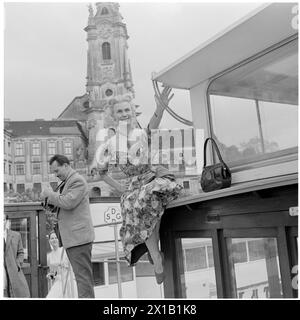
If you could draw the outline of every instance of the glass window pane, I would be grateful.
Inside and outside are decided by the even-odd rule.
[[[271,143],[265,145],[265,152],[273,152],[278,150],[282,150],[294,147],[298,145],[298,108],[293,105],[278,103],[263,101],[259,103],[260,110],[260,114],[262,126],[262,132],[264,140]]]
[[[235,263],[240,263],[247,262],[247,255],[246,242],[237,240],[238,239],[234,239],[233,241],[232,239],[232,251],[233,259]]]
[[[93,269],[93,273],[94,285],[97,286],[101,285],[105,285],[105,280],[104,267],[104,263],[102,262],[93,262],[92,265]]]
[[[56,152],[56,142],[48,142],[48,154],[50,155],[54,155]]]
[[[181,242],[183,254],[184,276],[183,278],[182,289],[185,293],[186,298],[217,298],[216,285],[215,273],[212,246],[212,240],[209,238],[182,238]]]
[[[214,130],[214,137],[219,147],[225,161],[235,160],[239,160],[249,153],[246,142],[258,136],[259,130],[256,120],[256,115],[254,102],[246,99],[241,99],[229,97],[217,96],[210,96],[212,116],[212,122]],[[253,125],[249,126],[249,121]],[[235,115],[233,120],[232,115]],[[237,132],[240,134],[235,134]]]
[[[282,291],[279,262],[278,259],[277,240],[274,238],[260,238],[250,239],[242,238],[236,239],[227,239],[228,255],[232,278],[232,285],[233,291],[231,296],[244,299],[257,298],[282,298]],[[249,255],[249,259],[240,260],[236,257],[242,257],[244,258]],[[245,244],[237,246],[236,243]]]
[[[214,267],[213,251],[212,246],[207,246],[208,257],[208,261],[209,267]]]
[[[13,218],[8,220],[10,220],[10,229],[19,232],[21,235],[24,252],[24,263],[30,263],[30,254],[31,256],[30,249],[30,219],[28,218]]]
[[[133,281],[133,272],[132,268],[128,267],[127,263],[125,262],[121,262],[120,265],[121,281],[124,282],[129,281]],[[115,263],[108,263],[109,280],[109,284],[117,283],[117,264]]]
[[[207,268],[207,264],[208,262],[206,259],[206,254],[205,247],[200,247],[196,248],[188,249],[185,250],[186,262],[186,270],[188,271],[192,271],[194,270]]]
[[[260,239],[258,240],[254,240],[248,241],[249,255],[249,260],[252,261],[253,261],[265,258],[264,257],[264,241]]]
[[[40,143],[33,143],[32,146],[32,155],[40,155]]]
[[[25,192],[25,185],[23,184],[17,184],[17,193],[21,194]]]
[[[17,164],[16,167],[16,174],[19,175],[24,175],[25,173],[25,166],[22,164]]]
[[[23,143],[16,143],[15,148],[15,155],[18,156],[22,156],[24,154]]]
[[[33,186],[33,192],[36,193],[41,193],[42,189],[42,187],[41,183],[34,183]]]
[[[238,164],[276,157],[286,154],[297,153],[298,138],[298,51],[297,40],[283,46],[229,72],[216,79],[209,87],[211,116],[213,136],[217,141],[225,161]]]
[[[64,142],[64,153],[67,155],[71,155],[72,153],[72,142]]]
[[[41,163],[33,163],[32,166],[32,174],[41,174]]]

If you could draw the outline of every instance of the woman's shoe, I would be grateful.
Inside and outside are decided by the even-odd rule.
[[[155,271],[155,275],[157,284],[161,284],[164,280],[165,278],[165,274],[164,269],[163,270],[163,272],[161,273],[156,273]],[[162,258],[162,264],[163,268],[164,268],[164,255],[161,251],[160,253]]]
[[[153,265],[154,263],[149,251],[148,250],[147,255],[149,263]]]

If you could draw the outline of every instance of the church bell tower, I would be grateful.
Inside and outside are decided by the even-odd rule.
[[[96,4],[96,13],[91,3],[89,6],[88,26],[84,29],[87,33],[88,50],[87,55],[87,77],[86,89],[89,97],[88,102],[85,106],[85,111],[87,114],[89,133],[89,164],[92,160],[96,150],[96,135],[98,130],[102,128],[107,128],[113,125],[108,104],[108,100],[114,96],[128,94],[134,98],[134,93],[131,70],[127,52],[128,48],[127,42],[128,38],[126,25],[122,22],[123,18],[119,11],[119,4],[111,2],[100,2]]]

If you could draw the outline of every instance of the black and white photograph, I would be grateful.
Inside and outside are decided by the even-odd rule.
[[[101,311],[102,316],[125,315],[132,318],[146,314],[200,315],[199,310],[191,302],[203,300],[298,300],[298,2],[154,2],[15,2],[7,1],[2,4],[3,82],[3,185],[3,282],[2,300],[72,300],[85,299],[106,301],[108,306]],[[138,306],[121,309],[112,304],[122,299],[162,303],[180,299],[180,303],[190,302],[182,309],[168,306],[139,310]]]

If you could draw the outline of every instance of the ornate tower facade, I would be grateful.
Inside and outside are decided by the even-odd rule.
[[[89,134],[89,164],[92,160],[96,150],[96,135],[99,129],[108,127],[113,125],[107,102],[111,98],[118,95],[130,94],[134,99],[134,94],[131,70],[127,52],[128,48],[127,42],[128,38],[126,25],[122,22],[123,18],[119,11],[119,4],[110,2],[96,3],[96,14],[91,4],[89,7],[88,26],[84,29],[87,33],[88,50],[87,57],[87,80],[86,89],[89,97],[88,102],[85,106],[85,111],[87,115]]]

